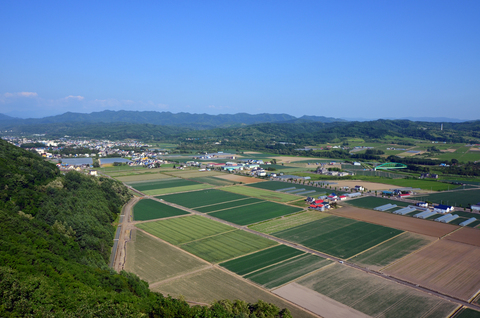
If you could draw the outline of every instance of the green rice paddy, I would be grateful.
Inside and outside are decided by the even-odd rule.
[[[340,217],[332,216],[282,231],[273,233],[274,236],[293,242],[301,244],[305,246],[343,259],[351,257],[403,232],[403,231],[378,225],[368,223]]]
[[[242,206],[217,212],[210,213],[211,216],[241,225],[246,225],[262,221],[297,212],[304,210],[301,208],[265,201],[263,202],[246,206]]]
[[[253,252],[276,245],[276,242],[256,235],[251,233],[240,230],[236,230],[228,232],[187,243],[181,246],[181,248],[210,262],[214,263],[223,261]]]
[[[162,218],[180,215],[189,214],[188,212],[179,209],[159,202],[151,199],[143,199],[136,203],[133,209],[133,217],[135,221],[142,221]]]
[[[251,254],[220,264],[222,266],[233,272],[237,273],[239,275],[244,275],[257,270],[274,264],[299,255],[305,253],[301,251],[285,245],[279,245],[274,247]]]
[[[174,218],[170,219],[138,224],[135,226],[159,238],[175,245],[178,245],[221,233],[234,230],[234,228],[224,224],[199,216],[185,216],[187,217]]]

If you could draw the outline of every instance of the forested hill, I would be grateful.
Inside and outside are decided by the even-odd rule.
[[[20,149],[0,139],[0,317],[273,317],[290,317],[289,312],[266,303],[248,304],[241,302],[230,303],[226,301],[216,303],[210,307],[191,307],[184,301],[165,297],[148,289],[148,284],[132,274],[124,272],[118,274],[106,266],[113,240],[114,228],[111,224],[118,214],[122,206],[131,197],[125,187],[117,181],[102,177],[96,178],[73,172],[62,175],[56,167],[35,154]]]
[[[297,121],[304,122],[329,122],[344,121],[340,119],[318,116],[304,116],[299,118],[286,114],[249,114],[245,113],[212,115],[206,114],[175,113],[167,112],[145,111],[112,111],[107,110],[99,112],[93,112],[89,114],[68,112],[61,115],[47,117],[35,119],[3,118],[8,116],[0,114],[0,127],[9,129],[15,126],[22,126],[48,124],[53,124],[82,123],[86,124],[99,123],[114,123],[147,124],[194,128],[195,129],[209,129],[213,128],[255,124],[256,123],[289,122],[293,122]]]

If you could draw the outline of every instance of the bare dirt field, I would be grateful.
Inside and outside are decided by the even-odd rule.
[[[465,227],[447,236],[446,239],[462,243],[464,243],[480,247],[480,229],[471,228],[467,227]]]
[[[291,283],[278,288],[272,292],[309,310],[325,318],[341,318],[345,317],[358,318],[368,318],[369,316],[323,295],[296,283]]]
[[[420,251],[406,257],[383,270],[387,274],[440,292],[460,299],[467,300],[474,296],[480,288],[480,267],[477,266],[480,262],[480,248],[465,244],[443,239]]]
[[[233,300],[238,299],[253,303],[257,302],[260,299],[274,304],[280,308],[288,308],[291,312],[293,317],[306,318],[312,318],[316,316],[299,308],[289,303],[275,295],[249,283],[245,280],[229,274],[222,270],[216,268],[212,268],[193,273],[179,278],[152,285],[151,290],[175,297],[184,296],[186,300],[209,304],[215,300],[228,299]]]
[[[225,175],[217,175],[216,177],[218,178],[227,180],[235,182],[242,182],[246,184],[262,182],[263,180],[255,178],[248,177],[231,174]]]
[[[402,230],[435,237],[441,237],[453,231],[458,228],[458,226],[425,220],[423,220],[411,217],[397,215],[385,212],[381,212],[365,209],[353,207],[341,207],[343,208],[333,210],[332,214],[335,215],[372,223]]]
[[[332,182],[338,183],[331,186],[333,187],[334,186],[338,188],[347,186],[351,188],[353,188],[357,185],[363,186],[366,189],[375,191],[376,190],[383,190],[395,188],[398,188],[398,186],[388,184],[369,182],[367,182],[359,180],[344,180],[346,181],[338,180],[333,180]]]

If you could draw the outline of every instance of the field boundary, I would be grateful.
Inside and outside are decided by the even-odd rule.
[[[167,283],[174,280],[200,272],[214,267],[213,266],[212,264],[208,265],[207,265],[199,269],[189,272],[173,277],[163,280],[149,284],[149,288],[150,288]]]
[[[313,274],[326,268],[335,264],[335,261],[331,260],[331,263],[324,266],[308,273],[294,279],[288,282],[281,285],[275,287],[271,289],[272,291],[282,287],[289,284],[297,281],[303,278]],[[312,254],[309,255],[313,255],[317,256],[318,255]],[[325,259],[325,260],[329,260],[330,259]]]
[[[387,265],[383,267],[378,270],[379,272],[383,272],[384,270],[400,261],[409,256],[413,255],[434,244],[441,240],[438,238],[436,239],[422,247],[396,260],[390,264]]]
[[[246,197],[244,198],[237,199],[229,201],[228,201],[217,203],[201,206],[191,208],[193,209],[196,209],[201,208],[208,207],[216,205],[238,201],[249,199],[250,199],[250,197]]]
[[[224,234],[240,230],[235,228],[233,229],[225,232],[219,233],[204,237],[190,241],[180,244],[179,245],[179,246],[183,246],[183,245],[192,243],[193,242],[197,242],[202,240],[205,239],[213,237]]]
[[[395,236],[388,239],[373,246],[365,250],[354,255],[350,257],[345,259],[346,260],[350,260],[350,259],[362,254],[384,243],[389,241],[406,233],[406,231],[402,231],[404,232],[398,234]]]
[[[238,206],[231,207],[222,209],[209,212],[204,213],[206,214],[215,213],[215,212],[219,212],[231,209],[242,207],[248,206],[261,203],[265,202],[266,201],[262,201],[258,202],[255,202],[251,203]],[[200,212],[203,213],[205,212]]]
[[[249,275],[258,271],[274,266],[285,262],[299,257],[309,253],[303,253],[289,258],[278,262],[273,264],[268,265],[262,268],[260,268],[250,272],[244,274],[243,276]]]
[[[131,223],[135,225],[136,224],[146,223],[151,222],[157,221],[170,219],[175,218],[183,217],[191,215],[193,215],[193,214],[187,211],[186,212],[190,213],[188,214],[176,215],[168,217],[158,218],[156,219],[146,220],[132,221]]]

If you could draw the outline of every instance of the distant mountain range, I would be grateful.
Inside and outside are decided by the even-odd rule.
[[[6,115],[0,114],[0,125],[3,127],[25,125],[31,125],[61,123],[119,123],[148,124],[186,127],[198,129],[206,129],[256,124],[261,123],[283,123],[316,122],[329,123],[333,122],[346,121],[342,119],[319,116],[303,116],[299,118],[286,114],[256,114],[254,115],[245,113],[212,115],[206,114],[175,113],[167,112],[143,111],[111,111],[107,110],[100,112],[93,112],[89,114],[68,112],[60,115],[52,116],[41,118],[34,118],[24,119],[11,117]]]

